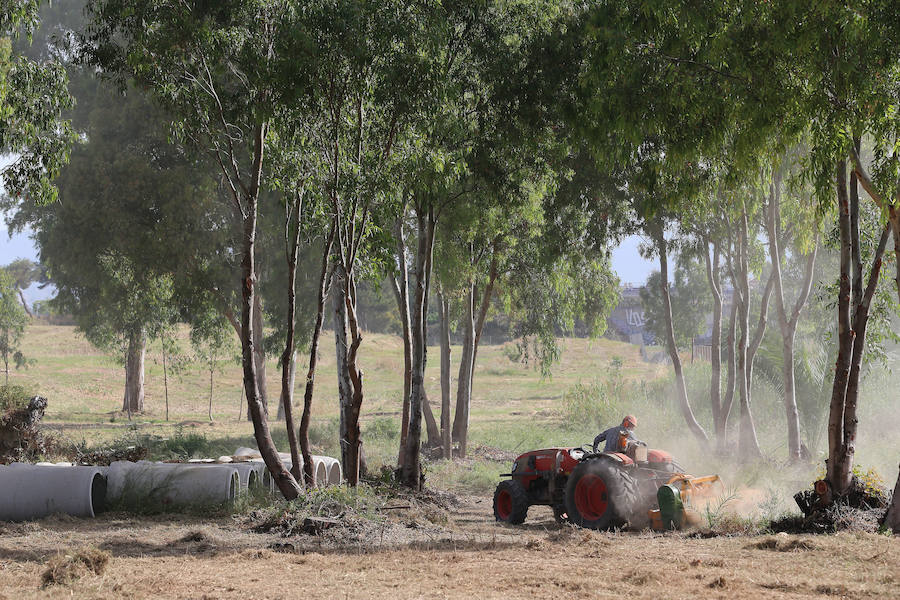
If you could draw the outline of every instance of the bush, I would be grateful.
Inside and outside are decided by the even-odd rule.
[[[562,411],[565,427],[574,430],[581,430],[586,428],[605,429],[612,423],[617,423],[630,408],[628,403],[629,389],[622,374],[622,360],[615,356],[609,364],[604,378],[588,384],[578,383],[565,393],[562,399]]]
[[[310,444],[323,449],[326,453],[334,449],[339,449],[338,443],[339,439],[339,419],[333,419],[323,423],[311,423],[308,432]]]
[[[35,394],[34,390],[24,386],[7,384],[0,386],[0,412],[25,408],[28,404],[30,400]]]
[[[400,432],[400,427],[398,422],[388,417],[378,417],[365,429],[364,436],[367,438],[376,439],[393,440],[399,438]]]

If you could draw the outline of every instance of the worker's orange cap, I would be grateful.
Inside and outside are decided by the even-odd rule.
[[[624,417],[622,424],[623,426],[628,428],[632,428],[636,427],[637,423],[636,419],[633,415],[628,415]]]

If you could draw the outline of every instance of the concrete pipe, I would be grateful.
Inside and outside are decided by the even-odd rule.
[[[328,485],[340,485],[342,482],[342,473],[341,466],[339,462],[336,461],[329,466],[327,479],[328,481]]]
[[[240,475],[233,465],[205,465],[201,466],[175,463],[135,463],[124,461],[117,461],[110,466],[108,474],[109,494],[110,498],[128,503],[159,502],[165,505],[190,505],[223,503],[233,501],[240,489]]]
[[[209,462],[201,460],[195,460],[184,463],[169,463],[142,461],[139,461],[135,464],[149,464],[180,468],[206,468],[212,466],[227,466],[233,468],[238,472],[241,491],[246,491],[252,486],[259,485],[262,474],[265,469],[264,465],[260,465],[252,462],[233,462],[229,463]]]
[[[317,457],[312,457],[315,488],[322,488],[328,485],[328,470],[326,462]]]
[[[277,485],[275,483],[274,479],[265,464],[262,458],[254,458],[243,464],[249,464],[258,465],[261,485],[265,488],[273,492],[278,491]],[[289,458],[287,459],[282,458],[282,463],[289,472],[293,466]],[[302,479],[298,483],[304,488],[304,484]],[[232,463],[233,466],[243,463]],[[301,461],[301,473],[303,467]]]
[[[326,480],[326,485],[340,485],[342,481],[342,469],[340,461],[334,458],[327,456],[313,456],[313,460],[321,462],[325,465],[327,475]]]
[[[107,481],[100,469],[86,466],[41,466],[20,464],[15,467],[0,467],[0,520],[16,521],[42,518],[57,512],[78,517],[93,517],[104,509],[107,495]]]

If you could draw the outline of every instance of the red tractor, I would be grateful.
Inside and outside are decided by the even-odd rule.
[[[683,505],[694,494],[705,493],[712,484],[719,481],[718,476],[695,478],[685,474],[669,453],[626,440],[623,436],[620,442],[621,452],[596,452],[582,448],[557,448],[536,450],[522,454],[514,461],[509,480],[502,481],[496,489],[493,503],[495,519],[512,524],[522,524],[531,505],[548,505],[559,523],[568,522],[590,529],[608,529],[627,526],[639,529],[651,524],[655,528],[679,527],[683,520]]]

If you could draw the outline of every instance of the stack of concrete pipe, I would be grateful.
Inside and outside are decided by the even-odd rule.
[[[172,465],[184,468],[195,467],[218,466],[227,466],[237,470],[239,478],[240,491],[244,492],[252,488],[262,485],[266,478],[266,471],[264,465],[260,465],[248,462],[225,462],[221,457],[218,461],[210,459],[192,459],[185,463],[173,463],[138,461],[138,464],[147,464]]]
[[[240,491],[240,476],[238,470],[229,464],[198,465],[187,463],[159,463],[118,461],[111,464],[107,473],[109,498],[116,500],[132,498],[141,501],[149,500],[171,505],[212,504],[233,501]]]
[[[316,487],[324,487],[328,485],[339,485],[343,478],[341,465],[339,460],[328,456],[312,455],[314,481]],[[254,463],[264,463],[257,450],[240,446],[234,453],[234,458],[242,458]],[[286,469],[290,470],[292,466],[291,455],[287,453],[278,453]],[[270,476],[268,481],[274,486]],[[301,461],[301,470],[304,465]],[[301,455],[300,460],[303,460]]]
[[[48,463],[34,465],[22,463],[14,463],[8,466],[0,466],[0,520],[17,521],[43,518],[55,513],[61,513],[79,517],[93,517],[104,509],[107,493],[107,482],[103,468],[67,464],[55,465]]]
[[[15,463],[0,467],[0,521],[16,521],[42,518],[57,513],[81,517],[93,517],[104,509],[107,501],[128,500],[159,502],[168,505],[216,504],[232,501],[241,492],[257,485],[273,490],[274,483],[257,451],[240,447],[235,454],[237,461],[229,462],[230,457],[221,457],[218,461],[204,460],[185,463],[134,462],[118,461],[107,467],[75,466],[70,463]],[[314,486],[339,485],[342,480],[341,463],[332,457],[313,455]],[[291,469],[290,454],[280,454],[285,467]]]

